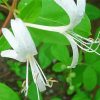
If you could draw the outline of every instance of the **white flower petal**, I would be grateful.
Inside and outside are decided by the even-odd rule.
[[[71,35],[65,33],[65,35],[69,41],[71,45],[73,52],[73,58],[72,63],[70,67],[73,68],[75,68],[78,63],[79,53],[78,52],[78,48],[76,43]]]
[[[46,89],[46,87],[43,83],[38,77],[36,83],[38,87],[40,92],[44,92]]]
[[[40,92],[42,92],[46,90],[46,88],[44,80],[38,67],[33,57],[30,59],[30,64],[32,73],[33,79],[35,83],[38,87]]]
[[[26,62],[26,60],[18,55],[14,50],[6,50],[1,52],[1,56],[4,57],[11,58],[17,60],[21,62]]]
[[[13,49],[18,50],[18,44],[15,38],[11,32],[7,29],[6,28],[2,28],[2,32],[4,36],[7,40]]]
[[[34,43],[32,39],[28,30],[24,24],[21,20],[17,18],[18,19],[12,20],[11,21],[11,26],[15,36],[18,41],[22,44],[23,48],[25,48],[24,51],[31,52],[35,54],[33,55],[37,54],[37,51]]]
[[[75,18],[76,20],[77,12],[77,7],[74,1],[75,0],[55,0],[55,1],[58,5],[64,9],[69,16],[70,20],[70,23],[71,25],[74,24]],[[73,27],[73,26],[72,25],[72,27]]]
[[[84,16],[85,12],[86,0],[77,0],[77,14],[75,22],[76,25],[78,25],[81,21]]]
[[[26,26],[39,29],[49,31],[57,32],[61,33],[65,32],[68,28],[67,24],[66,26],[48,26],[35,24],[27,23],[25,23]]]
[[[83,16],[85,12],[86,0],[77,0],[77,7],[79,16],[82,17]]]
[[[21,56],[23,56],[24,59],[26,53],[27,53],[25,50],[25,49],[20,42],[16,40],[16,39],[13,35],[8,29],[4,28],[2,28],[2,31],[4,36],[7,40],[13,49]]]

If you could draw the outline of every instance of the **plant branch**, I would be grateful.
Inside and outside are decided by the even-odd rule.
[[[0,29],[0,34],[1,36],[2,32],[1,30],[3,28],[7,26],[10,20],[13,16],[14,9],[16,8],[17,0],[13,0],[13,2],[11,6],[11,8],[7,17],[3,25],[2,24],[2,28]]]

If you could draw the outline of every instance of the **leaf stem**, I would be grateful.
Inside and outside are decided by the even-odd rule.
[[[2,27],[0,30],[0,35],[3,35],[1,33],[2,33],[1,29],[4,27],[6,27],[8,24],[10,20],[13,16],[14,9],[16,8],[17,0],[13,0],[13,2],[10,9],[9,13],[3,25],[2,26]],[[3,0],[3,1],[4,1],[5,0]]]

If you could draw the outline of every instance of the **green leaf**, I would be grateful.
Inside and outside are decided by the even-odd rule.
[[[35,84],[31,83],[31,85],[29,87],[28,96],[29,100],[38,100],[37,90]],[[40,94],[40,100],[42,100],[42,96]]]
[[[5,17],[0,11],[0,20],[4,20],[5,18]]]
[[[53,26],[68,25],[69,23],[69,18],[65,11],[53,1],[51,0],[43,0],[42,5],[42,9],[41,14],[35,22],[35,23],[43,25]],[[37,29],[29,28],[32,32],[33,30],[33,33],[32,33],[34,36],[35,37],[39,40],[46,43],[51,43],[56,44],[54,43],[58,44],[67,45],[69,44],[67,39],[62,35],[58,33],[54,32],[45,31]],[[85,14],[85,16],[80,24],[75,28],[75,32],[82,35],[82,36],[86,36],[86,37],[90,35],[91,25],[89,20],[87,16]],[[49,8],[51,9],[48,9]]]
[[[4,1],[0,0],[0,4],[3,3],[3,2]],[[8,0],[3,0],[6,2],[8,2]]]
[[[95,100],[100,100],[100,89],[98,89],[95,96]]]
[[[100,18],[100,9],[93,5],[89,4],[87,4],[86,8],[86,12],[87,14],[90,19],[91,20],[95,20],[99,18]]]
[[[79,25],[75,27],[74,31],[82,36],[87,37],[91,35],[91,24],[89,19],[87,15],[85,15],[82,20],[80,24]]]
[[[86,64],[94,69],[96,69],[94,70],[98,73],[100,73],[100,66],[99,68],[100,62],[100,58],[97,54],[93,53],[85,53],[85,60]],[[91,57],[91,61],[90,59]]]
[[[24,10],[20,11],[19,17],[23,19],[23,20],[27,22],[32,22],[30,23],[34,22],[37,17],[38,17],[41,10],[42,4],[41,0],[33,0],[28,4],[27,5],[27,6],[22,9]]]
[[[44,25],[53,26],[68,25],[69,23],[69,18],[65,11],[54,2],[55,1],[50,0],[46,1],[48,0],[43,0],[42,10],[41,13],[40,17],[38,17],[37,21],[35,23]],[[33,29],[34,35],[36,37],[41,41],[42,41],[46,43],[53,43],[67,45],[69,44],[66,38],[62,35],[58,33],[54,32],[45,31],[36,29]],[[75,32],[81,35],[86,37],[90,35],[91,34],[90,30],[91,32],[91,26],[89,18],[85,15],[81,23],[75,28]],[[51,9],[48,9],[49,8]]]
[[[74,87],[73,89],[68,88],[66,92],[68,96],[69,95],[72,95],[75,91]]]
[[[85,55],[85,61],[88,65],[89,64],[93,65],[95,61],[96,62],[100,60],[100,58],[97,54],[93,53],[90,53],[86,52]],[[91,57],[91,61],[90,59]]]
[[[83,71],[84,73],[84,71],[87,66],[83,64],[78,65],[75,69],[72,70],[76,73],[74,74],[76,74],[72,81],[72,84],[77,88],[78,86],[79,88],[82,83]]]
[[[88,96],[85,92],[79,91],[78,91],[76,95],[71,99],[74,100],[91,100],[89,96],[88,98]]]
[[[0,0],[0,5],[2,2],[2,0]]]
[[[51,100],[61,100],[61,98],[57,97],[52,97]]]
[[[35,22],[35,23],[44,25],[55,26],[55,25],[57,26],[61,25],[65,25],[69,23],[69,18],[65,12],[64,11],[64,10],[59,7],[54,1],[50,0],[42,0],[42,10],[40,15],[36,21]],[[68,42],[66,38],[62,35],[58,33],[54,32],[50,32],[36,29],[30,28],[31,33],[33,30],[33,33],[32,33],[34,36],[35,37],[39,40],[46,43],[61,44],[65,45],[69,43]]]
[[[87,67],[84,72],[83,75],[83,81],[84,87],[87,89],[85,90],[92,91],[94,89],[97,83],[97,77],[96,73],[91,67]]]
[[[25,66],[21,65],[21,63],[17,61],[8,60],[7,63],[9,67],[10,71],[12,71],[19,77],[23,79],[27,78],[26,77],[26,64]],[[31,71],[29,66],[29,77],[31,80]]]
[[[5,36],[1,36],[0,39],[0,51],[2,51],[10,48],[10,46],[7,41],[4,37]]]
[[[40,16],[36,22],[37,23],[47,25],[59,26],[60,25],[67,25],[69,22],[69,18],[65,11],[59,6],[58,6],[54,0],[42,0],[42,8],[41,15]]]
[[[20,11],[24,9],[31,1],[35,1],[33,0],[20,0],[19,4],[18,5],[18,10]]]
[[[39,56],[38,56],[40,64],[42,68],[47,68],[52,62],[53,58],[50,50],[51,46],[50,44],[44,44],[44,46],[43,44],[39,50]]]
[[[38,41],[46,43],[58,44],[63,45],[68,45],[69,43],[65,36],[62,35],[58,33],[45,31],[31,28],[29,28],[29,30],[32,35],[32,37],[35,37]]]
[[[63,72],[66,68],[67,70],[67,66],[64,64],[60,62],[58,63],[57,63],[53,66],[52,70],[55,72]]]
[[[94,62],[92,66],[99,75],[100,72],[100,65],[99,67],[100,63],[100,59],[99,61]]]
[[[16,92],[15,92],[10,88],[4,84],[2,83],[0,83],[0,100],[20,100],[20,99]]]
[[[8,60],[7,63],[9,66],[11,71],[15,72],[17,74],[15,75],[21,76],[19,75],[23,73],[20,73],[20,65],[21,63],[20,62],[16,62]]]
[[[69,52],[66,46],[60,45],[53,45],[51,49],[52,55],[58,60],[65,64],[69,65],[71,61],[70,57],[69,56]]]

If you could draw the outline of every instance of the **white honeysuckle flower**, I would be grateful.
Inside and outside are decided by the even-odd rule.
[[[34,43],[28,30],[22,21],[18,18],[17,17],[14,21],[12,18],[11,22],[11,26],[13,33],[13,34],[6,28],[2,28],[2,32],[4,36],[7,40],[13,49],[14,50],[10,49],[12,50],[6,50],[1,52],[1,56],[4,57],[11,58],[17,60],[21,62],[27,62],[26,75],[26,85],[22,91],[26,93],[25,94],[27,97],[28,89],[28,71],[29,63],[31,68],[31,69],[34,82],[36,84],[38,96],[38,100],[40,100],[39,95],[39,91],[42,92],[46,90],[46,86],[51,87],[52,85],[52,80],[50,81],[47,80],[41,68],[35,59],[35,57],[33,56],[37,55],[37,51]]]
[[[77,4],[73,1],[75,0],[55,0],[55,1],[59,6],[65,10],[65,12],[69,15],[70,21],[70,25],[69,23],[70,29],[73,29],[76,25],[80,23],[84,15],[85,11],[86,0],[77,0]]]
[[[67,13],[70,19],[70,23],[68,25],[62,26],[47,26],[35,24],[28,23],[24,23],[26,24],[26,26],[35,28],[44,30],[49,31],[58,32],[66,37],[69,41],[71,45],[73,52],[73,57],[72,64],[68,67],[71,68],[75,68],[76,64],[77,66],[79,56],[78,49],[78,47],[87,52],[94,52],[99,55],[100,55],[96,50],[99,48],[99,43],[100,43],[98,39],[99,39],[99,34],[96,40],[95,41],[81,36],[75,33],[73,30],[75,27],[76,26],[79,24],[84,16],[85,12],[86,0],[77,0],[77,2],[76,4],[74,0],[54,0],[56,3],[57,4]],[[94,49],[92,49],[93,44],[98,44],[96,48]]]

